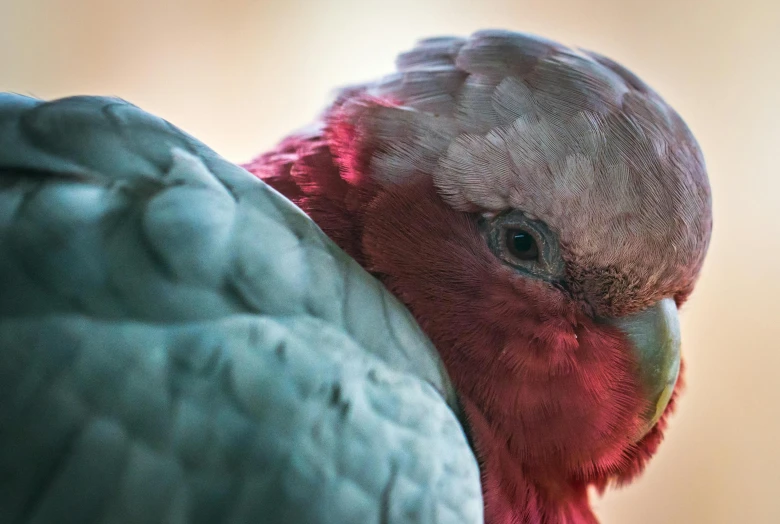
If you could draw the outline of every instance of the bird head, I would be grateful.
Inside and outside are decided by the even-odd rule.
[[[358,225],[351,237],[359,247],[359,260],[406,304],[439,350],[460,396],[482,469],[487,511],[495,517],[521,503],[583,496],[581,487],[627,481],[640,472],[656,448],[680,386],[681,357],[678,309],[693,290],[708,246],[712,222],[710,191],[702,155],[692,134],[678,114],[638,77],[608,58],[528,35],[501,31],[482,31],[469,38],[428,39],[398,58],[398,72],[379,81],[346,89],[324,116],[324,138],[342,180],[355,190],[344,205]]]

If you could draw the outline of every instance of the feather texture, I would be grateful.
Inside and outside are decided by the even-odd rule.
[[[482,522],[482,509],[477,465],[457,417],[457,400],[438,354],[405,308],[374,279],[330,241],[308,217],[274,190],[171,125],[117,99],[81,97],[49,102],[0,94],[0,321],[0,516],[1,522],[217,522]]]

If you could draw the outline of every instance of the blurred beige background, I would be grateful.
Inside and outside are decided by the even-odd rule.
[[[776,160],[780,146],[780,4],[770,0],[665,0],[513,1],[489,0],[350,0],[265,2],[245,0],[0,0],[0,88],[48,98],[80,93],[119,95],[181,126],[232,160],[245,161],[317,114],[334,87],[390,72],[396,53],[409,47],[419,37],[441,34],[466,34],[488,26],[528,31],[598,51],[624,63],[660,91],[685,118],[705,151],[714,192],[715,231],[708,261],[696,292],[683,313],[684,352],[688,360],[687,393],[659,454],[639,482],[595,501],[604,523],[780,523],[780,301],[780,171]]]

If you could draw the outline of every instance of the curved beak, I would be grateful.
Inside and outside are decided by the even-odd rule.
[[[621,330],[632,343],[639,369],[640,380],[649,406],[643,415],[644,423],[637,440],[649,432],[662,415],[670,399],[676,384],[680,368],[680,327],[676,304],[672,298],[664,298],[651,307],[633,315],[615,319],[609,319],[607,322]]]

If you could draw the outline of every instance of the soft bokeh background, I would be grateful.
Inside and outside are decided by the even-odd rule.
[[[389,73],[395,55],[421,37],[440,34],[466,34],[483,27],[499,27],[528,31],[607,54],[628,66],[661,92],[689,123],[707,157],[715,200],[715,234],[700,285],[683,314],[684,352],[688,360],[687,393],[659,454],[640,482],[595,501],[604,523],[780,523],[780,305],[780,172],[777,161],[780,141],[780,3],[770,0],[587,0],[481,0],[347,0],[266,2],[245,0],[0,0],[0,88],[48,98],[74,94],[116,94],[183,127],[232,160],[243,161],[268,147],[287,132],[308,122],[322,107],[334,87]]]

